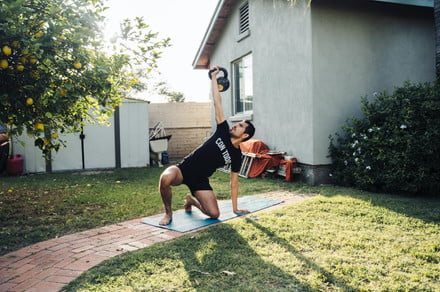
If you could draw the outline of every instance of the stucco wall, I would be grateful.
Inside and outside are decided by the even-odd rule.
[[[313,0],[312,18],[313,34],[313,152],[311,164],[323,164],[331,162],[325,156],[328,146],[328,135],[337,131],[347,118],[360,112],[360,96],[372,97],[373,93],[385,90],[392,92],[395,86],[401,86],[405,80],[418,81],[432,81],[435,75],[435,50],[433,13],[432,8],[426,8],[366,1],[337,0],[333,1]]]
[[[312,130],[307,126],[312,124],[312,113],[309,109],[312,105],[312,64],[311,31],[309,12],[305,7],[305,3],[300,0],[295,8],[285,1],[275,1],[255,0],[249,2],[250,16],[250,35],[238,42],[238,9],[234,10],[225,27],[211,58],[211,64],[225,66],[231,73],[231,63],[247,54],[252,52],[253,64],[253,77],[254,107],[252,119],[256,129],[255,138],[264,141],[272,150],[286,151],[288,155],[292,155],[307,160],[312,139]],[[222,93],[225,112],[230,121],[235,121],[232,111],[232,101],[233,84],[231,89]],[[241,5],[242,1],[237,1],[237,8]]]
[[[432,9],[369,1],[332,0],[313,0],[310,8],[305,7],[308,1],[297,1],[294,7],[287,1],[249,0],[250,18],[250,35],[242,40],[238,40],[238,8],[243,1],[236,1],[236,7],[226,24],[211,56],[211,65],[221,65],[230,69],[232,62],[251,52],[253,56],[254,103],[253,120],[256,127],[256,138],[264,141],[271,149],[285,151],[305,165],[324,165],[330,163],[328,156],[329,135],[338,131],[348,117],[358,114],[361,97],[376,91],[389,90],[401,85],[404,80],[421,81],[430,81],[434,79],[434,28]],[[232,88],[222,95],[227,117],[232,116]]]
[[[155,126],[158,122],[162,121],[167,135],[172,135],[167,152],[171,158],[179,158],[184,157],[200,145],[211,132],[211,103],[206,103],[187,102],[183,103],[153,103],[149,105],[149,121],[150,129]]]

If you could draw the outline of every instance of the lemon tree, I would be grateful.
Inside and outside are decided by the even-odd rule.
[[[83,124],[107,119],[121,100],[135,90],[146,89],[149,74],[157,68],[156,61],[161,55],[161,50],[169,45],[169,38],[159,39],[158,34],[152,32],[142,18],[126,20],[121,24],[121,33],[114,38],[112,47],[106,46],[101,33],[104,22],[105,1],[101,0],[2,0],[0,4],[0,123],[8,125],[10,136],[21,134],[25,131],[34,138],[35,143],[48,159],[52,150],[57,151],[63,144],[59,133],[79,132]]]

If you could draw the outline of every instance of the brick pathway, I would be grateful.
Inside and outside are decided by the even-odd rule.
[[[0,292],[8,291],[46,292],[57,291],[84,272],[105,260],[126,252],[136,250],[164,241],[176,238],[186,234],[148,225],[140,222],[142,218],[132,220],[112,225],[64,236],[35,244],[10,253],[0,257]],[[284,192],[270,192],[256,196],[283,200],[283,203],[260,211],[265,211],[287,205],[311,196]]]

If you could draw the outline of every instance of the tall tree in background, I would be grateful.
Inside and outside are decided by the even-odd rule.
[[[124,21],[121,25],[121,34],[115,38],[111,48],[105,45],[101,31],[103,22],[104,0],[1,0],[0,5],[0,123],[8,125],[9,136],[20,135],[25,131],[34,138],[34,142],[42,151],[45,157],[49,158],[52,150],[57,151],[63,144],[60,133],[79,132],[83,124],[98,121],[105,121],[113,112],[115,107],[132,91],[145,89],[147,76],[157,67],[156,62],[161,55],[161,49],[169,45],[169,39],[158,40],[158,34],[150,31],[148,25],[140,18]]]
[[[185,102],[185,97],[184,93],[180,92],[176,92],[169,89],[168,84],[165,82],[160,82],[156,85],[156,89],[160,95],[162,95],[166,97],[168,102],[171,103]]]

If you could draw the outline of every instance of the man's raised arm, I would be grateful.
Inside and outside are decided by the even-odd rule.
[[[211,86],[213,102],[214,107],[216,124],[219,124],[226,120],[225,119],[224,113],[222,105],[222,100],[218,87],[217,79],[217,75],[219,72],[219,67],[215,65],[214,69],[216,69],[211,75]]]

